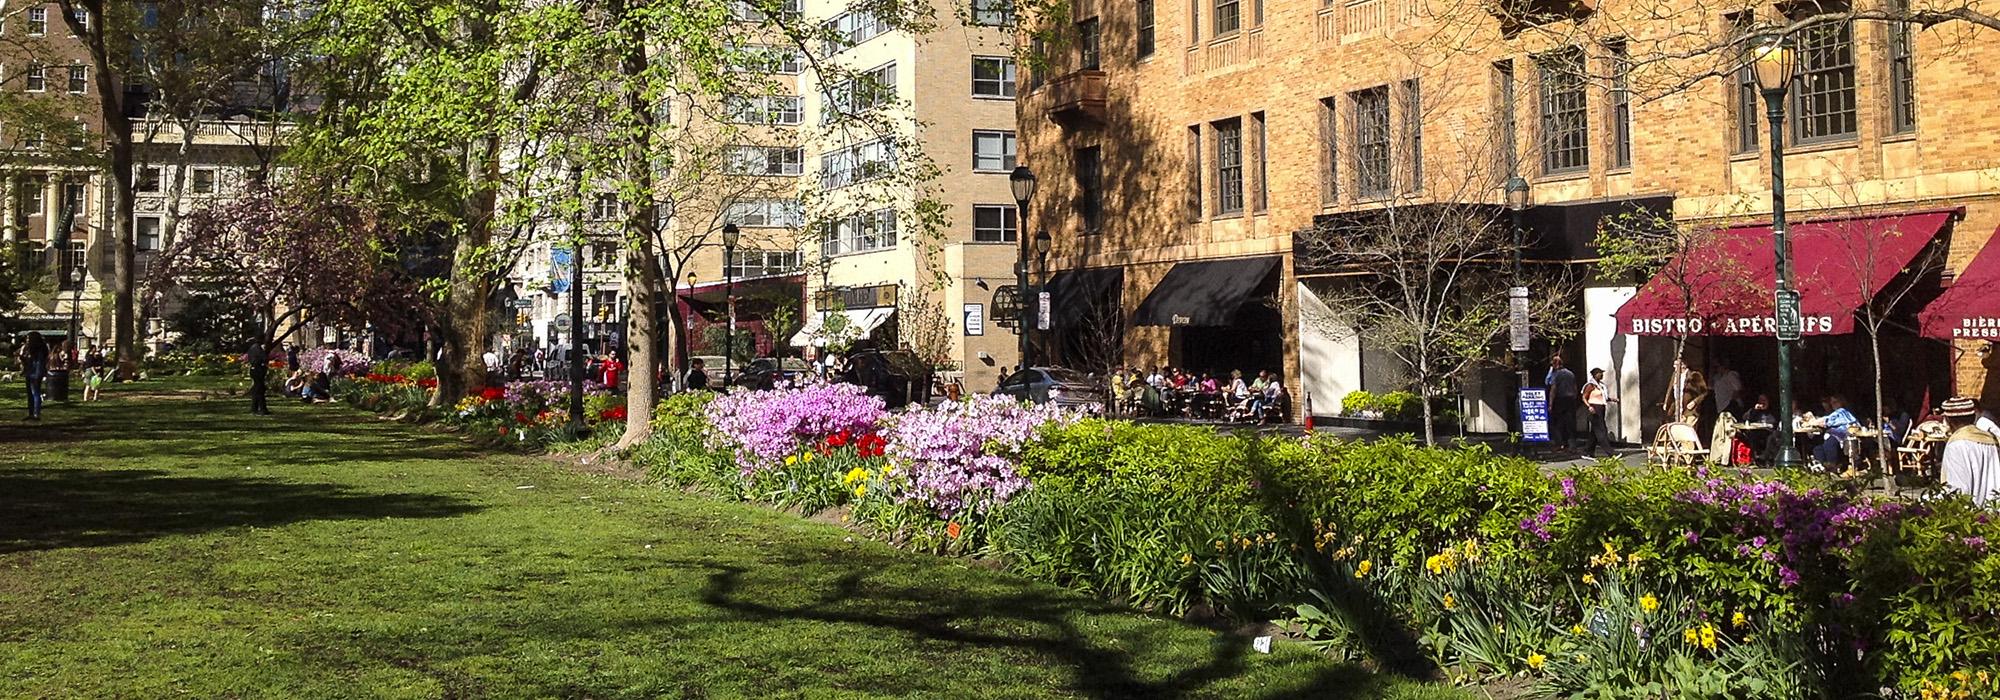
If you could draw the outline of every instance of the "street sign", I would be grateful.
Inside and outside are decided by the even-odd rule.
[[[556,327],[567,330],[571,324],[571,317],[567,312],[557,315],[554,321]]]
[[[1547,388],[1521,388],[1518,394],[1519,398],[1520,422],[1523,442],[1534,443],[1545,443],[1550,441],[1549,402]]]
[[[1525,352],[1529,350],[1531,338],[1528,300],[1529,290],[1525,287],[1516,286],[1509,289],[1509,327],[1510,349],[1515,352]]]
[[[533,299],[517,299],[512,302],[512,307],[523,309],[530,309],[534,307],[535,303]]]
[[[1779,340],[1790,341],[1800,340],[1802,336],[1802,317],[1799,292],[1788,288],[1779,288],[1775,294],[1775,317],[1776,335]]]
[[[985,320],[984,305],[980,303],[965,303],[963,308],[965,335],[970,336],[984,336]]]
[[[1038,303],[1036,321],[1036,329],[1047,331],[1051,328],[1050,321],[1052,305],[1051,294],[1046,291],[1038,292]]]

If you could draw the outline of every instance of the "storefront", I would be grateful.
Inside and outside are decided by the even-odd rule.
[[[1963,212],[1953,209],[1811,220],[1790,225],[1793,287],[1800,293],[1801,335],[1792,356],[1792,387],[1796,407],[1819,414],[1826,397],[1842,396],[1858,416],[1877,416],[1875,344],[1882,354],[1881,386],[1887,407],[1920,413],[1919,406],[1951,394],[1952,347],[1918,332],[1919,311],[1938,302],[1949,232]],[[1777,392],[1774,237],[1769,224],[1719,228],[1673,259],[1617,308],[1610,338],[1598,326],[1588,340],[1636,352],[1638,361],[1627,366],[1638,389],[1637,418],[1646,436],[1667,419],[1662,404],[1672,382],[1672,361],[1677,355],[1712,383],[1726,370],[1739,375],[1742,388],[1734,399],[1746,403]],[[1711,399],[1702,409],[1710,417],[1724,408]],[[1627,398],[1626,416],[1636,411]]]
[[[1131,320],[1134,326],[1162,327],[1168,329],[1170,363],[1193,372],[1206,372],[1224,376],[1237,369],[1251,376],[1261,369],[1285,374],[1284,321],[1277,298],[1282,259],[1279,255],[1184,262],[1175,264],[1138,306]]]

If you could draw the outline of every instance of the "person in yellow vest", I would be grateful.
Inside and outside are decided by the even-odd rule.
[[[1941,411],[1951,431],[1943,453],[1940,478],[1947,490],[1967,494],[1978,505],[1985,506],[2000,500],[2000,442],[1990,433],[1977,427],[1978,407],[1970,397],[1955,397],[1943,402]]]

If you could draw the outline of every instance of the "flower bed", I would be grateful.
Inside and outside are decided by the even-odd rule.
[[[438,383],[426,364],[406,365],[384,363],[369,367],[363,364],[355,377],[339,379],[334,385],[334,395],[357,407],[420,422],[439,421],[465,431],[476,443],[512,449],[539,450],[553,443],[576,439],[570,428],[567,383],[536,381],[513,382],[501,387],[482,387],[446,410],[429,406]],[[621,398],[601,384],[587,382],[584,388],[585,424],[618,423],[626,418]]]
[[[847,517],[896,541],[931,550],[994,556],[1021,573],[1168,613],[1213,609],[1245,619],[1280,619],[1299,635],[1329,649],[1366,649],[1375,664],[1438,669],[1468,682],[1523,676],[1552,694],[1597,697],[1844,697],[1889,688],[1896,697],[2000,697],[2000,558],[1989,547],[2000,526],[1961,498],[1938,498],[1914,505],[1877,500],[1804,481],[1759,479],[1745,473],[1587,469],[1547,477],[1529,463],[1477,449],[1438,451],[1395,440],[1371,443],[1218,434],[1207,428],[1082,419],[987,397],[889,416],[852,389],[823,386],[735,394],[706,405],[678,397],[660,406],[657,437],[634,456],[664,480],[809,512],[845,505]]]

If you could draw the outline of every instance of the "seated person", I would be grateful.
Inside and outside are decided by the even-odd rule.
[[[1859,424],[1858,419],[1847,409],[1844,397],[1836,394],[1825,399],[1826,416],[1808,420],[1808,425],[1825,429],[1825,440],[1813,450],[1813,457],[1825,466],[1843,462],[1848,451],[1846,446],[1851,428]]]

